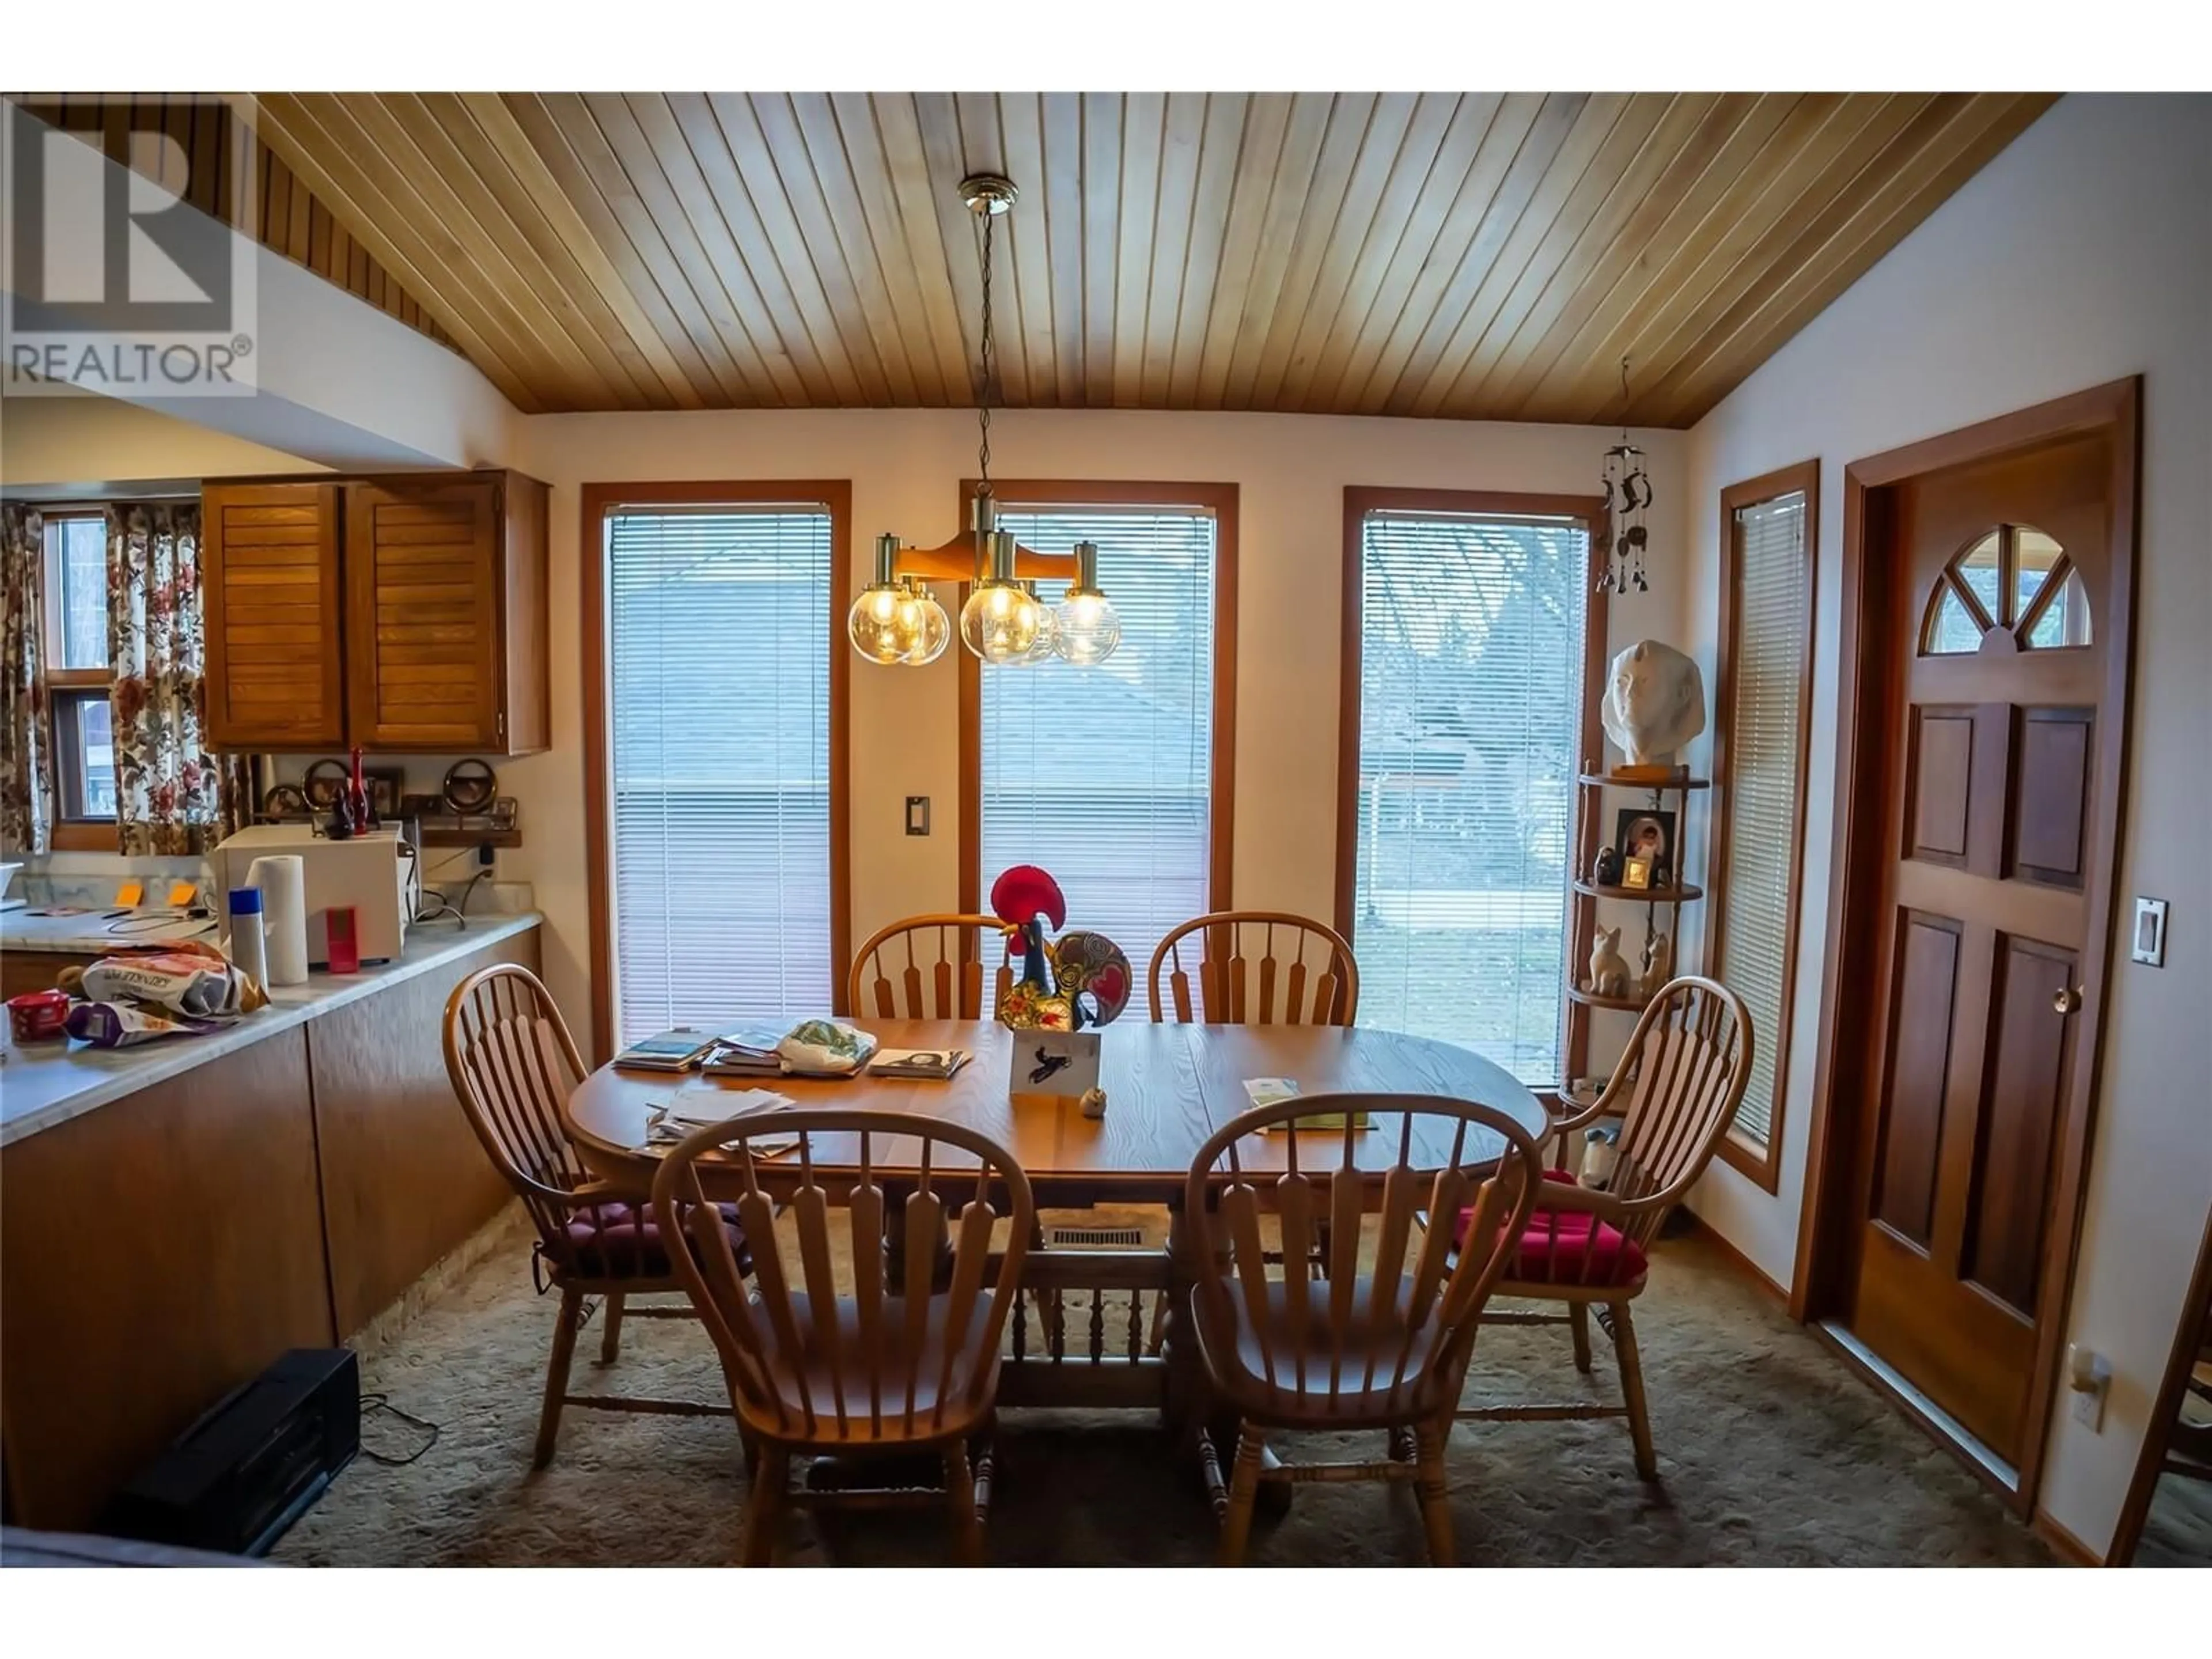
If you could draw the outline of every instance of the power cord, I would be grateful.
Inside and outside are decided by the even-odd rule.
[[[391,1403],[388,1396],[380,1392],[362,1395],[361,1415],[363,1425],[380,1411],[417,1430],[426,1431],[428,1437],[414,1451],[402,1457],[379,1452],[364,1442],[360,1448],[362,1455],[386,1467],[404,1467],[418,1460],[436,1444],[442,1431],[440,1425],[411,1414]]]

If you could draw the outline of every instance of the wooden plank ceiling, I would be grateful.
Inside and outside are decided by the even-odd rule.
[[[973,403],[979,282],[973,222],[955,187],[969,171],[1006,172],[1023,192],[1002,236],[995,288],[1004,402],[1018,405],[1255,410],[1691,425],[2018,134],[2052,100],[2043,94],[260,94],[254,118],[268,145],[514,403],[525,411],[718,407],[959,405]]]
[[[73,133],[119,164],[144,171],[214,217],[231,219],[238,185],[230,140],[231,110],[207,94],[10,94],[6,97],[55,127]],[[406,291],[290,170],[257,138],[251,166],[253,195],[243,221],[263,244],[445,345],[454,343]],[[131,133],[155,130],[174,139],[191,161],[180,178],[163,177],[164,155],[131,144]]]

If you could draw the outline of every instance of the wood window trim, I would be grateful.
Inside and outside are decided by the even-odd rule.
[[[1592,567],[1606,539],[1608,517],[1601,497],[1538,493],[1463,490],[1383,486],[1345,486],[1343,492],[1343,545],[1334,922],[1339,933],[1351,940],[1356,906],[1363,627],[1364,524],[1370,512],[1388,511],[1562,517],[1581,523],[1589,538]],[[1588,593],[1583,667],[1579,767],[1583,771],[1601,770],[1604,737],[1597,696],[1607,657],[1608,595],[1594,588]],[[1590,1011],[1566,998],[1564,981],[1560,991],[1565,1016],[1564,1073],[1571,1078],[1587,1070]],[[1577,804],[1566,879],[1588,866],[1595,854],[1599,814],[1581,810],[1583,790],[1571,782]],[[1569,885],[1567,960],[1570,964],[1587,957],[1595,906],[1574,904]]]
[[[122,845],[119,817],[73,817],[62,815],[60,774],[62,750],[58,699],[50,694],[72,690],[112,690],[112,668],[66,669],[50,665],[46,678],[49,692],[46,738],[55,769],[55,819],[50,830],[50,847],[55,851],[118,853]],[[42,545],[40,642],[46,663],[58,665],[63,656],[63,627],[60,611],[60,560],[56,544],[48,540]],[[88,520],[105,524],[108,514],[105,507],[63,507],[42,513],[42,527],[73,520]]]
[[[1802,644],[1796,744],[1798,785],[1793,814],[1781,984],[1781,1027],[1765,1036],[1772,1052],[1773,1091],[1765,1147],[1740,1137],[1732,1127],[1717,1149],[1722,1160],[1771,1195],[1778,1193],[1791,1019],[1797,967],[1818,604],[1820,462],[1816,457],[1722,489],[1715,714],[1711,769],[1713,794],[1705,972],[1723,981],[1726,901],[1725,869],[1733,812],[1731,728],[1739,617],[1735,599],[1741,558],[1741,511],[1797,492],[1804,497],[1803,546],[1807,598]]]
[[[831,521],[829,735],[830,940],[833,1011],[842,1014],[846,969],[850,953],[849,671],[852,655],[844,634],[853,589],[851,482],[840,479],[586,483],[580,486],[579,553],[581,592],[582,708],[586,764],[585,787],[592,1064],[602,1064],[614,1053],[613,885],[611,840],[611,811],[606,518],[623,505],[799,503],[827,505]]]
[[[1215,911],[1231,908],[1234,837],[1238,520],[1240,485],[1231,483],[1012,479],[993,481],[1000,511],[1077,507],[1199,507],[1211,510],[1217,525],[1215,551],[1213,686],[1210,738],[1208,907]],[[976,915],[981,903],[981,662],[957,641],[951,648],[958,654],[959,800],[959,909]],[[963,479],[957,505],[957,522],[966,523],[978,480]],[[964,603],[970,584],[961,583],[958,594]]]
[[[1832,856],[1813,1093],[1789,1313],[1801,1323],[1818,1323],[1842,1304],[1843,1238],[1829,1221],[1844,1202],[1854,1162],[1851,1099],[1863,1091],[1857,1006],[1844,988],[1844,975],[1863,956],[1888,842],[1875,802],[1855,794],[1863,728],[1883,716],[1890,693],[1887,622],[1898,604],[1893,583],[1873,554],[1885,529],[1886,488],[1908,478],[2082,433],[2103,431],[2110,442],[2111,573],[2104,720],[2118,724],[2118,739],[2100,744],[2089,817],[2096,836],[2099,886],[2086,921],[2081,963],[2084,1003],[2094,1029],[2076,1056],[2051,1187],[2052,1243],[2046,1249],[2041,1299],[2057,1314],[2043,1321],[2029,1386],[2028,1433],[2014,1489],[1999,1494],[2017,1513],[2034,1515],[2078,1261],[2108,1023],[2103,1016],[2124,854],[2125,760],[2130,726],[2134,587],[2137,565],[2142,378],[2132,375],[1850,463],[1844,475]]]

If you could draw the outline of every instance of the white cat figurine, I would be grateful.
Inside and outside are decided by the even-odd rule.
[[[1639,989],[1646,999],[1656,996],[1673,976],[1674,953],[1671,938],[1664,932],[1655,932],[1647,940],[1644,952],[1644,970]]]
[[[1594,930],[1594,942],[1589,965],[1589,979],[1584,989],[1598,996],[1623,998],[1627,995],[1630,981],[1629,965],[1618,949],[1621,931],[1619,926],[1610,930],[1600,928]]]
[[[1603,728],[1632,767],[1668,767],[1674,763],[1677,750],[1705,730],[1705,718],[1701,674],[1696,661],[1672,647],[1646,639],[1622,651],[1612,662],[1601,712]]]

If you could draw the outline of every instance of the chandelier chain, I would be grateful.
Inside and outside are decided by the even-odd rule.
[[[996,364],[993,301],[993,271],[994,213],[981,215],[980,367],[981,380],[978,395],[980,493],[990,494],[990,434],[992,396],[996,377]]]

